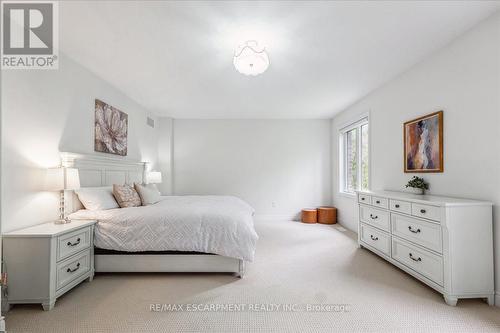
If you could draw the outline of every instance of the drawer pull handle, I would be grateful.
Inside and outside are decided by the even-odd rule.
[[[401,205],[397,204],[396,203],[395,208],[400,208],[400,206]]]
[[[76,268],[73,269],[69,268],[67,270],[68,273],[72,273],[76,271],[80,268],[80,263],[77,263]]]
[[[375,219],[379,218],[378,217],[378,216],[371,214],[370,213],[370,218]]]
[[[377,199],[376,204],[380,204],[380,201],[378,200]]]
[[[409,253],[410,260],[411,259],[414,261],[418,262],[422,261],[421,257],[415,258],[412,253]]]
[[[380,238],[376,237],[372,236],[374,235],[370,235],[370,238],[374,241],[376,241]]]
[[[413,226],[408,226],[409,231],[413,233],[420,233],[421,231],[420,229],[416,229],[416,230],[411,227]]]
[[[71,246],[72,247],[77,245],[80,244],[81,240],[82,239],[78,238],[77,239],[75,243],[67,242],[67,246]]]
[[[425,214],[426,212],[426,210],[425,209],[421,209],[420,212],[420,213]]]

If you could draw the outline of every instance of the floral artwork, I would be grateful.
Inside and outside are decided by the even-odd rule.
[[[127,155],[128,116],[127,114],[115,108],[100,100],[96,99],[95,102],[95,151],[100,152],[115,154],[123,156]]]
[[[404,162],[405,172],[443,172],[443,112],[441,111],[404,123]]]

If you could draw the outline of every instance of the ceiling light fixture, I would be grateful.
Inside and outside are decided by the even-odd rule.
[[[264,47],[260,47],[257,41],[251,40],[247,41],[238,47],[234,55],[233,63],[237,71],[242,74],[246,75],[255,76],[264,73],[268,69],[269,65],[269,58],[267,53]]]

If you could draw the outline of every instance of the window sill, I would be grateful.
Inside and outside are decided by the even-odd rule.
[[[355,193],[343,192],[338,192],[338,195],[341,197],[352,199],[355,199],[356,198],[356,194]]]

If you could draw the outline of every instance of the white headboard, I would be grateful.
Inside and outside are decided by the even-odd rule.
[[[111,186],[114,184],[132,184],[135,182],[142,183],[146,180],[147,162],[136,161],[123,158],[110,157],[96,154],[81,154],[77,153],[63,152],[61,155],[62,166],[76,168],[79,170],[80,184],[81,187],[90,187]],[[66,200],[66,212],[70,213],[82,208],[82,205],[73,191],[68,191]]]

